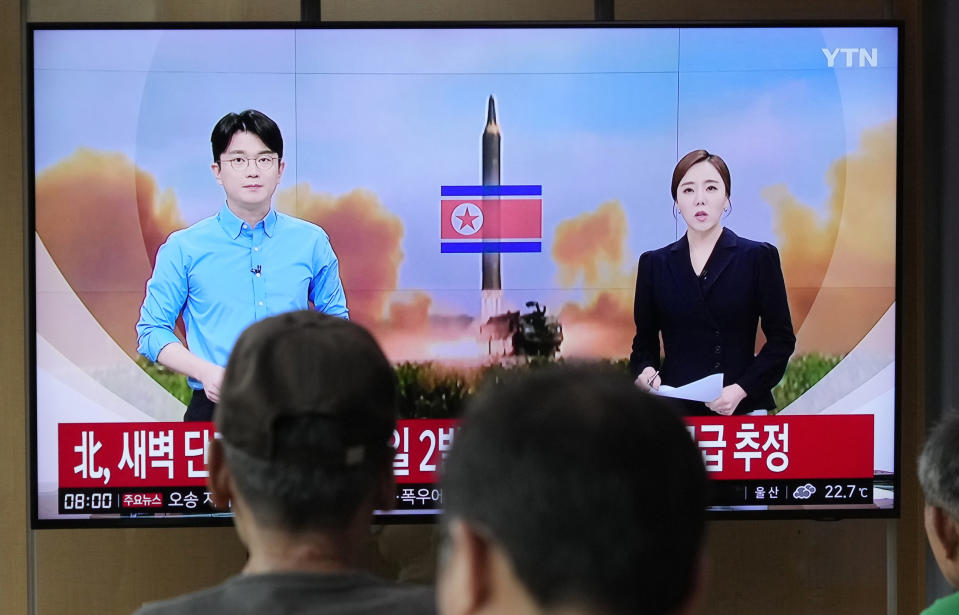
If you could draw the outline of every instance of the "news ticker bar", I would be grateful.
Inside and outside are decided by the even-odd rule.
[[[765,481],[744,480],[734,481],[712,481],[709,506],[750,506],[754,505],[777,506],[873,504],[873,479],[824,479]],[[225,512],[213,509],[209,492],[205,488],[192,487],[122,488],[62,488],[58,490],[58,514],[147,514],[151,513],[210,514]],[[397,485],[394,506],[395,512],[443,509],[443,489],[434,483]]]
[[[58,488],[58,514],[70,514],[178,513],[185,514],[211,514],[225,512],[214,508],[210,493],[205,487],[186,486],[180,487],[134,488],[127,487],[105,488]],[[439,510],[443,504],[443,489],[435,483],[397,484],[393,507],[395,511],[414,510]]]

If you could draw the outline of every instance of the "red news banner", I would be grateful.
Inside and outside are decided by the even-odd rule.
[[[212,423],[148,422],[144,423],[62,423],[58,425],[59,510],[60,514],[169,512],[188,513],[211,513],[204,459],[214,432]],[[795,485],[823,484],[822,479],[860,479],[857,485],[867,485],[870,502],[873,473],[873,419],[872,415],[785,416],[781,417],[691,417],[686,419],[690,433],[701,449],[706,467],[712,479],[743,485],[746,493],[762,482],[764,491],[778,484],[789,490]],[[454,439],[456,420],[413,419],[399,421],[391,442],[396,451],[394,469],[397,485],[397,510],[438,509],[442,504],[442,492],[437,484],[442,463]],[[858,491],[859,501],[866,503],[866,492]]]
[[[874,473],[873,415],[798,415],[783,417],[764,417],[738,416],[722,418],[704,417],[686,417],[688,429],[702,451],[707,470],[713,479],[726,480],[872,478]]]

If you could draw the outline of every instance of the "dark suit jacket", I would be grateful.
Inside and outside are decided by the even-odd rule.
[[[725,227],[700,277],[693,272],[686,235],[664,248],[644,253],[639,259],[634,308],[636,330],[629,362],[635,378],[646,366],[658,367],[663,385],[680,386],[714,373],[724,372],[724,387],[737,382],[748,394],[736,408],[736,415],[758,409],[773,409],[775,405],[771,390],[781,379],[795,346],[795,340],[778,252],[774,246],[741,238]],[[704,415],[712,413],[701,402],[687,402],[687,413]],[[759,353],[754,353],[759,322],[767,340]],[[660,332],[662,336],[664,358],[660,368]]]

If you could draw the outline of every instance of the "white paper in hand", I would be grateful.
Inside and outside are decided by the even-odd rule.
[[[713,374],[701,379],[679,387],[673,387],[666,385],[662,385],[658,390],[650,388],[650,392],[658,396],[705,402],[710,402],[718,398],[722,392],[723,384],[723,373]]]

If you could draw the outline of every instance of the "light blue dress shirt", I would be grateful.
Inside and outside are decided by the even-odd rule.
[[[224,205],[217,215],[200,221],[188,228],[172,233],[158,251],[152,277],[148,282],[137,328],[139,352],[154,362],[164,346],[178,341],[174,333],[175,321],[182,311],[188,349],[196,355],[218,365],[225,366],[230,352],[240,333],[250,324],[273,314],[308,308],[310,301],[316,310],[344,318],[348,315],[345,296],[339,276],[338,263],[326,233],[319,226],[272,210],[252,229]],[[190,386],[195,389],[203,388],[199,381],[189,379]]]

